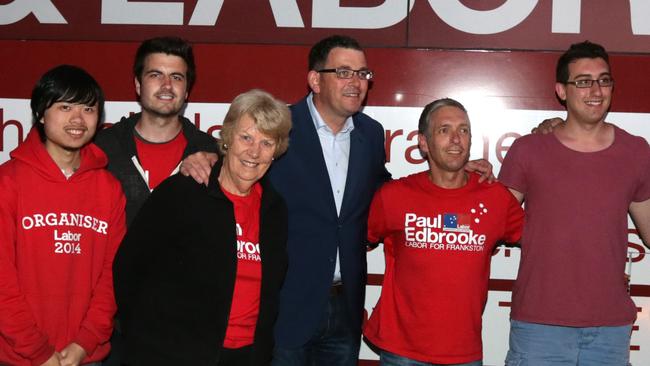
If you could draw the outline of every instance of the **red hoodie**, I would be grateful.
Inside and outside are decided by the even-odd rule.
[[[19,365],[41,365],[56,351],[60,351],[73,341],[78,344],[88,353],[84,363],[99,361],[108,354],[110,347],[108,340],[111,334],[116,307],[113,294],[112,261],[125,230],[124,206],[125,200],[119,182],[104,168],[107,163],[107,156],[92,143],[81,148],[81,163],[79,169],[67,180],[47,152],[36,131],[32,129],[25,142],[10,154],[12,159],[0,166],[0,364]]]

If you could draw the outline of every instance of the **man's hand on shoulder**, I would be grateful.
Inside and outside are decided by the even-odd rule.
[[[556,117],[554,118],[547,119],[543,121],[536,127],[531,130],[531,133],[536,134],[534,133],[546,134],[551,133],[555,127],[565,122],[563,119]]]
[[[496,181],[496,177],[492,173],[493,166],[490,162],[484,159],[478,159],[476,160],[468,161],[463,169],[468,172],[474,172],[480,174],[479,182],[488,181],[488,183],[492,183]]]
[[[201,183],[207,186],[212,168],[219,159],[217,153],[198,152],[186,157],[182,162],[180,168],[180,172],[185,176],[191,176],[197,183]]]

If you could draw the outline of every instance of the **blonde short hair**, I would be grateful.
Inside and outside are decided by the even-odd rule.
[[[292,126],[291,117],[291,112],[285,103],[275,98],[269,93],[259,89],[254,89],[237,96],[232,102],[224,120],[220,134],[219,149],[223,154],[227,154],[227,146],[231,145],[234,132],[237,123],[244,115],[248,115],[253,119],[258,130],[262,133],[271,137],[276,143],[276,149],[274,153],[274,157],[280,156],[287,150],[289,141],[289,132]]]

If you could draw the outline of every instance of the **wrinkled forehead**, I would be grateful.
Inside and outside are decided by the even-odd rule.
[[[443,106],[431,112],[430,119],[430,123],[433,128],[438,128],[444,126],[465,126],[470,127],[471,125],[468,114],[460,108],[453,106]]]

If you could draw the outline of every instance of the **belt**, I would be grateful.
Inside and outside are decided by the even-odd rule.
[[[338,283],[332,285],[329,292],[330,296],[335,296],[342,295],[344,290],[343,287],[342,283]]]

